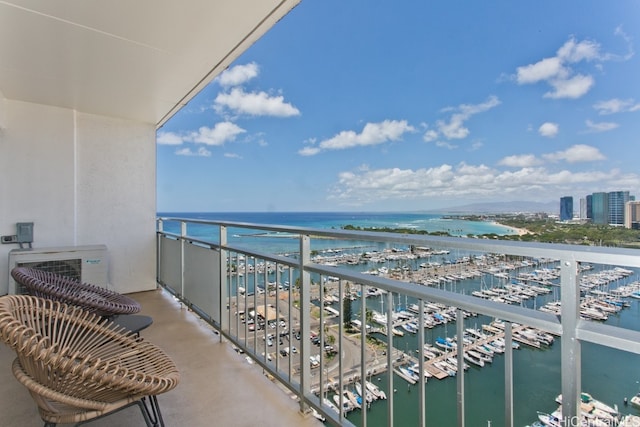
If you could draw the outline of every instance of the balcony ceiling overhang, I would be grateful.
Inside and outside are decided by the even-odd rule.
[[[0,96],[10,99],[67,108],[89,113],[152,123],[159,127],[296,5],[301,0],[186,0],[182,1],[160,0],[0,0]]]

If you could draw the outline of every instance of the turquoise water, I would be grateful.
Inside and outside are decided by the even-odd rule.
[[[225,212],[221,213],[158,213],[159,216],[169,216],[241,222],[248,222],[317,228],[339,228],[346,225],[368,227],[414,228],[431,232],[446,231],[453,235],[480,234],[492,233],[501,234],[510,234],[510,229],[489,222],[446,219],[440,214],[412,213],[347,212]]]
[[[208,213],[204,214],[159,214],[159,216],[171,216],[317,228],[340,228],[346,225],[366,227],[406,227],[431,231],[447,231],[454,235],[481,234],[491,233],[508,234],[511,230],[491,223],[449,220],[431,214],[377,213]],[[514,418],[516,426],[524,426],[535,422],[537,411],[552,413],[557,407],[554,398],[560,391],[560,340],[556,341],[551,347],[540,349],[531,349],[524,346],[514,352]],[[611,405],[617,404],[623,413],[640,415],[640,411],[623,404],[624,398],[630,398],[640,390],[640,360],[634,355],[590,344],[582,344],[582,389]],[[465,374],[465,410],[467,426],[488,426],[499,427],[504,425],[504,355],[497,355],[492,363],[482,368],[471,366]],[[427,426],[456,426],[456,377],[443,380],[430,378],[426,386]],[[418,425],[418,386],[408,384],[398,376],[394,378],[394,423],[398,426]],[[297,250],[298,240],[266,235],[256,237],[254,231],[230,230],[230,241],[258,245],[259,250],[281,253]],[[609,317],[608,324],[636,330],[640,329],[640,300],[631,299],[631,306]],[[368,426],[386,426],[387,414],[385,402],[372,404],[368,412]],[[455,291],[469,293],[482,285],[490,287],[492,279],[485,278],[486,284],[475,278],[455,284]],[[432,343],[437,336],[454,336],[455,324],[425,330],[426,341]],[[417,347],[417,337],[407,334],[402,338],[396,339],[393,345],[401,350],[414,351]],[[217,236],[210,227],[192,225],[187,234],[216,241]],[[526,303],[529,308],[539,307],[549,300],[559,298],[559,288],[552,294],[539,297],[535,303],[530,301]],[[467,319],[465,327],[478,327],[493,320],[480,316]],[[356,411],[349,415],[349,420],[360,426],[360,412]],[[336,242],[318,241],[316,249],[335,246]],[[372,378],[379,385],[385,389],[386,375]],[[164,230],[178,232],[177,224],[167,223]],[[369,301],[367,306],[377,310],[381,309],[377,301]],[[616,285],[639,278],[637,274]],[[467,255],[456,252],[448,258]],[[359,243],[349,242],[353,247]],[[360,266],[352,268],[370,268]]]
[[[350,225],[366,228],[408,228],[433,232],[447,232],[454,236],[490,234],[506,235],[515,233],[512,229],[489,222],[445,219],[441,215],[435,214],[406,213],[326,212],[317,213],[307,212],[245,212],[233,213],[226,212],[222,213],[157,213],[162,217],[173,217],[240,222],[325,229],[340,229],[345,226]],[[274,233],[262,233],[258,236],[256,231],[230,228],[228,234],[230,243],[258,245],[261,250],[278,253],[285,253],[297,250],[298,242],[294,239],[288,239]],[[190,236],[208,239],[214,242],[218,242],[217,228],[204,225],[189,225],[188,232]],[[337,246],[335,241],[314,240],[312,249],[320,250]],[[180,228],[177,222],[165,222],[164,231],[179,233]],[[365,246],[371,243],[348,242],[350,245],[359,244]]]

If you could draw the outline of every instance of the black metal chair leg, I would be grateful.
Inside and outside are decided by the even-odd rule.
[[[152,396],[148,396],[149,401],[149,405],[147,405],[146,397],[144,397],[138,402],[148,427],[165,427],[164,423],[159,406],[158,401],[156,395]]]

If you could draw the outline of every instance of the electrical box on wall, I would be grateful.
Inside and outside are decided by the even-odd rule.
[[[16,224],[17,232],[16,234],[17,238],[17,243],[33,243],[33,230],[34,222],[20,222]]]

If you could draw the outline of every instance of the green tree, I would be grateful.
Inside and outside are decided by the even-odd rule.
[[[367,324],[371,324],[373,321],[373,312],[371,309],[367,308],[366,307],[365,316],[366,322]]]
[[[345,293],[342,304],[343,304],[343,324],[346,329],[350,329],[351,325],[351,321],[353,316],[352,306],[352,302],[350,298],[350,286],[347,282],[345,289]]]

